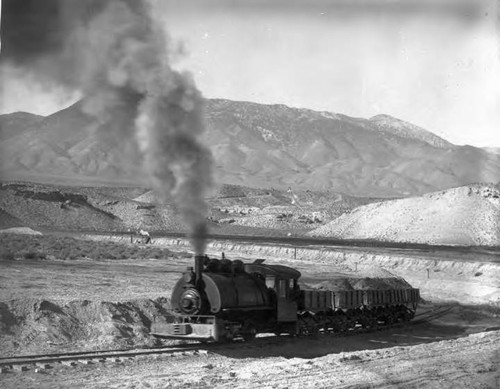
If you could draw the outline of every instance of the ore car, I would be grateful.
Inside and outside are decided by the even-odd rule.
[[[279,265],[266,265],[262,259],[246,264],[239,260],[230,261],[223,256],[221,260],[204,256],[195,256],[194,269],[190,267],[177,282],[172,293],[171,302],[174,315],[156,320],[151,327],[151,333],[158,337],[185,339],[194,339],[204,341],[226,341],[238,338],[248,340],[254,338],[257,333],[267,333],[301,335],[323,332],[339,332],[360,328],[372,328],[410,320],[414,315],[420,298],[418,289],[411,288],[384,290],[312,290],[302,289],[298,283],[301,273],[290,267]]]

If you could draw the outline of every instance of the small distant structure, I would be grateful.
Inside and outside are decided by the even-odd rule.
[[[60,208],[63,209],[68,209],[72,204],[72,203],[71,199],[67,199],[67,200],[60,204]]]
[[[151,239],[149,232],[145,230],[141,229],[139,230],[139,234],[142,238],[142,243],[146,244],[150,243]]]

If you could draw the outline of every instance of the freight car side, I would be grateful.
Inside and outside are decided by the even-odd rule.
[[[303,334],[322,332],[339,332],[359,328],[374,328],[399,322],[409,321],[414,317],[420,298],[419,289],[412,288],[408,289],[370,290],[329,291],[319,290],[301,290],[300,297],[298,319],[298,333]]]
[[[363,306],[368,307],[372,307],[392,305],[404,305],[414,311],[416,310],[420,299],[419,289],[411,288],[409,289],[366,290],[331,291],[319,290],[301,290],[300,298],[299,309],[312,311],[315,312],[340,309],[345,310],[354,309]]]

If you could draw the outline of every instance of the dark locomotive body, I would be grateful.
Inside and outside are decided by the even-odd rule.
[[[360,327],[367,328],[410,320],[414,315],[419,298],[419,290],[411,288],[405,289],[330,291],[301,289],[297,283],[301,275],[296,269],[279,265],[264,265],[262,259],[248,265],[238,260],[233,261],[212,259],[205,256],[195,256],[195,269],[189,268],[173,289],[171,301],[175,315],[152,323],[151,334],[161,337],[219,341],[237,338],[252,339],[259,332],[286,333],[293,335],[326,332],[339,332]]]

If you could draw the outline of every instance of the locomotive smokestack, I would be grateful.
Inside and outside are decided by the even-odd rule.
[[[202,278],[202,272],[204,264],[205,258],[205,256],[203,255],[195,255],[195,284],[198,285]]]

